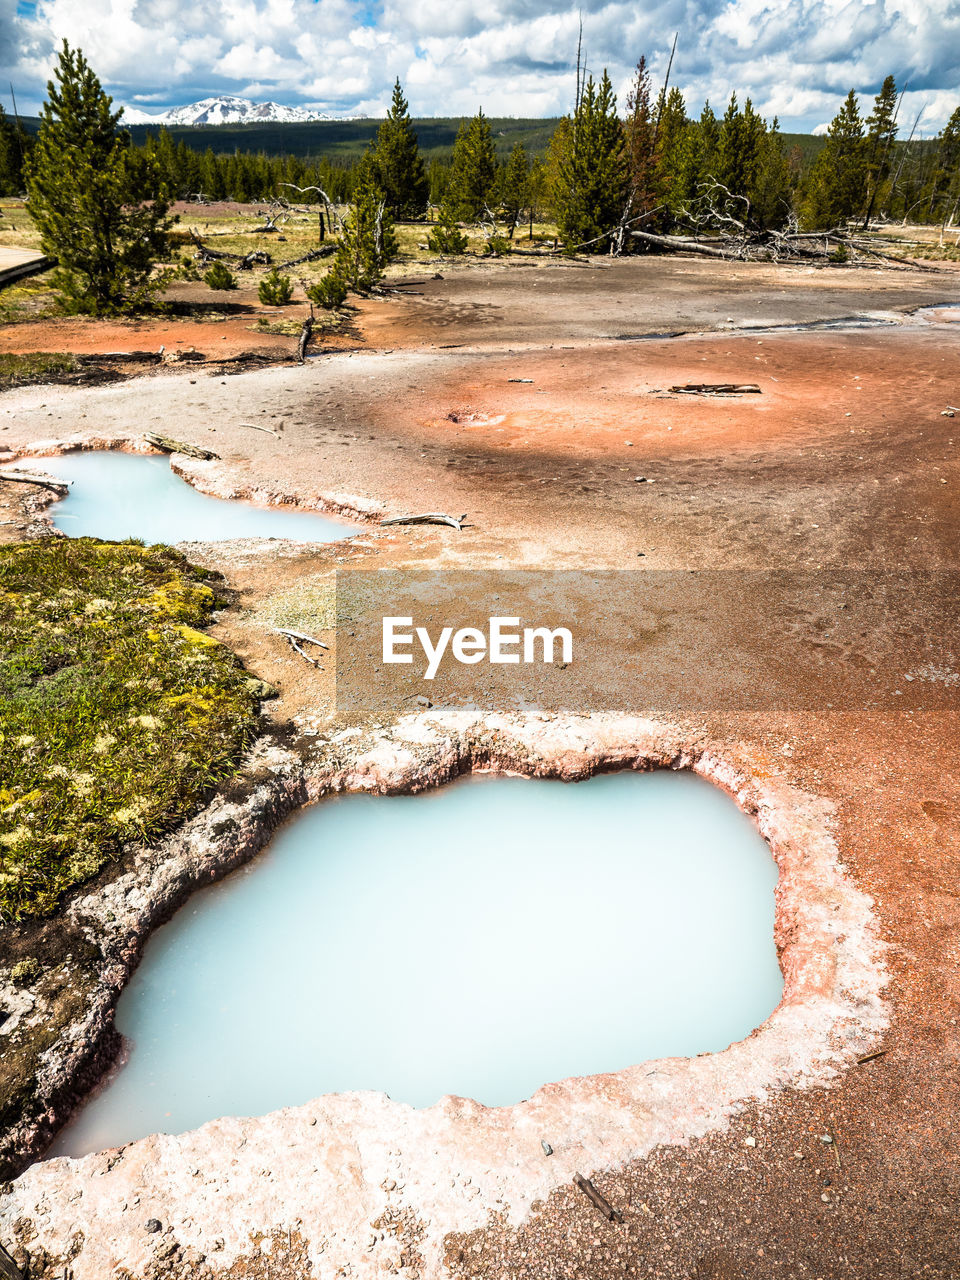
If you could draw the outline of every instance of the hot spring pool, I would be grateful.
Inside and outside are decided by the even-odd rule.
[[[319,515],[218,499],[201,494],[172,471],[166,457],[99,451],[67,454],[38,460],[38,466],[56,477],[72,483],[69,495],[50,509],[54,525],[70,536],[89,536],[113,540],[137,537],[145,542],[217,541],[235,538],[282,538],[311,542],[329,542],[352,535],[355,529]]]
[[[773,940],[776,865],[762,836],[729,796],[690,772],[604,775],[579,783],[478,776],[417,796],[349,796],[322,802],[290,819],[257,859],[219,884],[201,890],[149,941],[142,963],[119,1001],[116,1024],[128,1041],[129,1057],[61,1134],[50,1154],[81,1155],[158,1131],[183,1132],[219,1115],[257,1115],[329,1092],[374,1089],[421,1108],[452,1092],[495,1107],[520,1101],[550,1080],[617,1070],[648,1059],[718,1050],[747,1035],[773,1011],[783,991]]]

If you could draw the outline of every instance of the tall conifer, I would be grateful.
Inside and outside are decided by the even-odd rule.
[[[804,203],[804,221],[813,228],[828,228],[852,218],[863,210],[865,201],[866,173],[866,158],[864,152],[864,132],[855,90],[851,90],[842,107],[829,126],[826,143],[815,163],[808,178]]]
[[[398,78],[394,86],[392,103],[387,117],[380,126],[373,152],[373,159],[378,183],[385,196],[388,210],[395,219],[410,219],[420,217],[425,211],[430,192],[430,185],[401,85]]]
[[[361,293],[369,291],[382,278],[385,266],[397,256],[398,246],[385,195],[377,184],[375,170],[369,158],[365,157],[360,166],[355,186],[353,203],[345,221],[344,228],[338,241],[333,273],[346,285]]]
[[[608,74],[605,70],[598,85],[590,77],[582,91],[571,125],[567,153],[560,163],[558,176],[557,221],[563,243],[568,250],[582,247],[591,252],[608,252],[610,245],[605,233],[613,233],[621,223],[628,196],[629,184],[622,127],[616,111],[616,100]]]
[[[497,165],[490,125],[482,110],[467,123],[461,123],[455,142],[443,213],[440,219],[452,222],[476,219],[484,210],[489,201],[497,174]]]
[[[148,157],[134,166],[128,147],[129,135],[116,129],[122,112],[112,110],[112,102],[79,50],[72,50],[65,40],[48,92],[37,141],[27,165],[28,206],[40,232],[43,250],[59,261],[55,281],[69,310],[107,315],[145,303],[159,287],[152,270],[165,249],[168,206],[155,159]]]

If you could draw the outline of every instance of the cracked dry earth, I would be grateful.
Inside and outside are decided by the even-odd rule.
[[[805,570],[811,586],[792,603],[791,632],[802,656],[829,653],[839,671],[896,665],[918,619],[901,596],[862,633],[843,631],[819,592],[815,570],[875,570],[938,571],[919,599],[932,639],[952,612],[960,516],[956,437],[957,325],[910,318],[916,308],[953,300],[956,275],[718,266],[679,259],[460,269],[363,310],[366,351],[228,379],[142,379],[109,388],[20,391],[0,401],[0,440],[13,454],[108,441],[128,448],[159,423],[221,454],[221,463],[181,465],[199,488],[352,512],[357,536],[329,549],[244,543],[190,547],[190,555],[222,569],[237,597],[214,631],[280,691],[260,744],[233,787],[160,847],[139,851],[71,899],[39,937],[8,936],[7,949],[46,947],[45,988],[24,992],[3,1052],[21,1111],[8,1117],[0,1238],[30,1276],[117,1277],[507,1277],[525,1280],[625,1277],[957,1277],[960,1171],[953,1132],[960,1096],[958,973],[960,778],[954,668],[938,667],[942,698],[893,707],[824,703],[814,661],[797,663],[790,701],[714,711],[699,704],[663,723],[639,697],[628,660],[636,622],[628,594],[606,597],[587,639],[595,659],[572,693],[560,680],[474,687],[475,712],[438,681],[432,709],[412,715],[394,687],[377,685],[355,724],[338,712],[333,660],[308,668],[272,630],[293,625],[338,644],[339,676],[363,683],[370,659],[334,634],[331,577],[334,568]],[[756,819],[781,867],[776,939],[786,984],[783,1004],[748,1040],[719,1053],[548,1086],[520,1106],[489,1111],[460,1098],[417,1112],[377,1095],[335,1095],[254,1120],[217,1120],[190,1134],[153,1137],[77,1161],[39,1161],[45,1140],[115,1048],[109,1012],[148,932],[197,884],[253,855],[289,808],[338,789],[418,789],[475,766],[571,777],[616,765],[697,768],[731,791]],[[715,593],[716,628],[690,641],[691,671],[710,666],[709,636],[734,638],[742,615],[735,590]],[[469,512],[465,530],[379,527],[378,516],[408,510]],[[757,381],[761,396],[719,401],[669,395],[676,383]],[[36,496],[4,493],[7,540],[44,523]],[[881,328],[778,333],[769,327],[870,313],[887,317]],[[590,1177],[623,1218],[608,1222],[571,1181],[575,1171]],[[479,573],[463,607],[488,617],[490,579]],[[758,669],[778,658],[775,618],[759,649]]]

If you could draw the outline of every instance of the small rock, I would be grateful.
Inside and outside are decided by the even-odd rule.
[[[396,1189],[396,1181],[392,1179],[387,1179],[381,1184],[383,1191],[390,1192]]]
[[[155,1233],[161,1230],[161,1222],[153,1217],[144,1223],[144,1230],[148,1233]]]
[[[748,1136],[744,1141],[744,1145],[750,1147],[756,1147],[756,1138],[753,1136]]]
[[[551,1145],[545,1140],[541,1140],[541,1145],[544,1155],[549,1156],[553,1154],[553,1149]]]
[[[418,695],[416,700],[417,705],[423,706],[429,708],[433,706],[433,705],[430,699],[423,695]]]
[[[829,1203],[831,1198],[828,1193],[824,1192],[825,1193],[821,1193],[821,1200],[826,1203]]]
[[[832,1144],[834,1140],[833,1136],[829,1134],[823,1134],[820,1139],[822,1143],[828,1144]]]

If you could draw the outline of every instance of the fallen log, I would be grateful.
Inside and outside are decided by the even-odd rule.
[[[49,489],[60,494],[66,494],[69,490],[69,483],[64,481],[57,481],[51,478],[27,473],[6,471],[0,470],[0,479],[15,482],[31,484]]]
[[[630,230],[630,236],[673,252],[690,252],[723,259],[728,259],[735,255],[721,249],[684,238],[659,235],[638,230]]]
[[[198,254],[202,265],[208,261],[227,261],[236,263],[238,270],[250,269],[255,265],[269,265],[272,261],[271,255],[262,249],[256,249],[244,255],[226,251],[215,250],[204,244],[195,232],[190,232],[198,249]]]
[[[203,460],[219,460],[219,455],[210,450],[151,432],[144,432],[144,439],[153,446],[167,453],[178,453]]]
[[[458,518],[442,513],[425,513],[421,514],[401,516],[383,519],[381,525],[442,524],[447,525],[461,531],[466,517],[466,512]]]
[[[573,1180],[574,1183],[600,1211],[609,1221],[623,1223],[623,1214],[611,1205],[590,1180],[579,1173],[575,1173]]]
[[[754,384],[686,384],[670,386],[669,391],[676,394],[723,395],[761,394],[761,386]]]
[[[325,245],[307,253],[306,255],[277,264],[278,270],[284,270],[329,256],[336,252],[335,246],[331,245]]]

